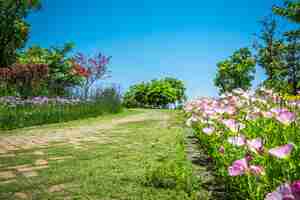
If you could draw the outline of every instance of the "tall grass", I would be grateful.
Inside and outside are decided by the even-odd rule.
[[[38,125],[54,123],[63,122],[85,118],[94,117],[108,113],[117,113],[122,111],[121,98],[119,92],[114,88],[108,88],[103,90],[95,95],[93,99],[88,100],[83,100],[75,104],[67,104],[47,103],[38,105],[36,104],[18,104],[10,106],[4,104],[0,105],[0,130],[8,130]]]

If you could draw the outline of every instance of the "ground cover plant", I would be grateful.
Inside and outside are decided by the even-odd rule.
[[[299,163],[300,129],[299,119],[300,101],[296,99],[294,100],[285,100],[271,90],[263,88],[259,88],[255,93],[238,89],[226,93],[217,98],[201,98],[187,103],[185,107],[185,111],[189,117],[186,124],[193,127],[201,145],[207,152],[212,159],[218,176],[224,181],[226,188],[226,199],[264,199],[269,200],[292,199],[299,199],[299,181],[300,167]]]

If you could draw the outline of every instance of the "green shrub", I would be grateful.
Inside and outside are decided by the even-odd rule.
[[[180,104],[186,99],[185,94],[185,90],[184,84],[182,81],[172,78],[167,78],[159,80],[153,80],[149,82],[145,83],[145,82],[131,86],[129,90],[125,93],[123,102],[126,107],[132,108],[136,107],[151,108],[166,108],[170,104]]]

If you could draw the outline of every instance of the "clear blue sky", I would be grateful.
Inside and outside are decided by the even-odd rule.
[[[253,34],[259,32],[260,27],[258,23],[263,17],[271,13],[272,4],[280,4],[281,0],[184,0],[71,0],[43,0],[43,9],[30,15],[28,19],[32,27],[30,40],[28,45],[38,44],[44,47],[62,44],[70,40],[76,44],[75,52],[79,51],[89,54],[96,51],[100,51],[113,57],[110,65],[113,77],[105,82],[118,83],[125,89],[130,85],[142,81],[167,76],[173,76],[185,81],[190,97],[214,95],[218,92],[213,85],[213,79],[216,72],[216,63],[232,54],[234,50],[251,45],[254,38]],[[256,84],[264,77],[262,70],[258,69]]]

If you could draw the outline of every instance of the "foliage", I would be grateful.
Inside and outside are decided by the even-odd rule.
[[[66,95],[68,88],[76,86],[82,84],[86,77],[85,74],[80,73],[82,69],[81,67],[75,64],[72,58],[67,55],[72,51],[74,45],[71,43],[66,43],[62,48],[58,47],[53,47],[48,49],[39,47],[40,46],[34,46],[30,48],[23,52],[20,52],[18,56],[18,63],[29,64],[33,63],[36,64],[47,64],[49,68],[49,76],[46,82],[47,87],[45,93],[51,96],[62,96]]]
[[[9,68],[0,68],[0,87],[2,92],[0,94],[2,93],[8,95],[12,92],[14,91],[18,94],[22,96],[31,96],[37,94],[41,92],[43,86],[43,82],[48,76],[48,65],[44,64],[16,64]]]
[[[166,108],[168,104],[182,103],[185,99],[185,89],[184,84],[182,81],[172,78],[166,78],[159,80],[153,80],[147,83],[144,82],[142,83],[131,86],[124,96],[124,105],[128,107],[143,107],[162,108]]]
[[[94,117],[108,113],[119,113],[122,109],[120,95],[118,91],[114,88],[106,88],[96,96],[93,100],[87,101],[82,101],[78,99],[67,99],[58,97],[53,99],[45,97],[37,97],[25,100],[12,97],[8,97],[0,99],[0,129],[5,130],[25,127],[46,124],[70,121],[85,118]]]
[[[297,93],[299,89],[300,91],[300,32],[295,31],[297,32],[289,32],[285,34],[287,38],[286,51],[285,55],[286,65],[287,82],[288,82],[291,88],[290,93],[294,94],[295,96]]]
[[[247,48],[243,48],[236,51],[234,52],[232,56],[224,61],[220,62],[217,64],[218,68],[218,71],[214,81],[215,85],[219,88],[220,92],[223,93],[228,91],[232,91],[233,89],[238,88],[247,89],[251,87],[251,82],[254,78],[255,68],[255,61],[249,49]]]
[[[268,197],[274,195],[273,191],[282,184],[287,183],[291,183],[298,180],[300,171],[299,162],[299,152],[300,138],[298,133],[300,130],[299,118],[300,108],[300,102],[297,100],[285,100],[271,90],[260,88],[256,94],[238,89],[217,99],[209,98],[202,98],[190,102],[185,106],[185,110],[189,117],[187,124],[193,127],[201,145],[213,160],[217,174],[224,180],[227,199],[248,199],[252,200],[263,199],[268,195]],[[273,198],[266,198],[266,200],[270,200]],[[285,199],[283,198],[274,198],[277,199]]]
[[[191,163],[187,159],[185,149],[185,145],[184,138],[177,136],[179,138],[176,138],[177,144],[175,148],[176,150],[176,155],[172,157],[166,155],[160,162],[160,163],[155,165],[151,163],[152,164],[146,163],[145,185],[154,187],[158,188],[183,190],[190,194],[194,191],[197,191],[199,186],[197,183],[198,182],[197,178],[193,175],[193,169]]]
[[[267,78],[264,83],[267,87],[271,87],[278,91],[282,91],[288,85],[283,82],[285,73],[284,72],[285,65],[284,58],[284,50],[285,46],[282,39],[278,39],[277,24],[276,20],[272,17],[268,17],[270,18],[266,18],[261,22],[262,28],[260,35],[258,36],[259,42],[255,44],[255,48],[257,51],[256,59],[258,64],[266,71]]]
[[[81,53],[79,53],[74,57],[74,61],[76,64],[77,68],[81,68],[81,74],[82,74],[86,77],[82,86],[83,88],[84,97],[87,98],[89,94],[91,87],[99,80],[107,77],[110,72],[107,65],[108,65],[111,59],[111,57],[107,57],[105,56],[100,53],[96,55],[93,57],[88,57]]]
[[[3,1],[0,1],[0,67],[8,67],[15,63],[16,57],[17,49],[24,47],[25,43],[27,40],[29,32],[29,25],[24,20],[28,13],[34,9],[39,8],[40,4],[39,0],[7,0]]]
[[[298,0],[293,0],[295,1],[289,0],[284,0],[284,7],[280,7],[276,6],[273,7],[273,12],[278,15],[285,17],[291,21],[293,22],[300,23],[300,1]]]

